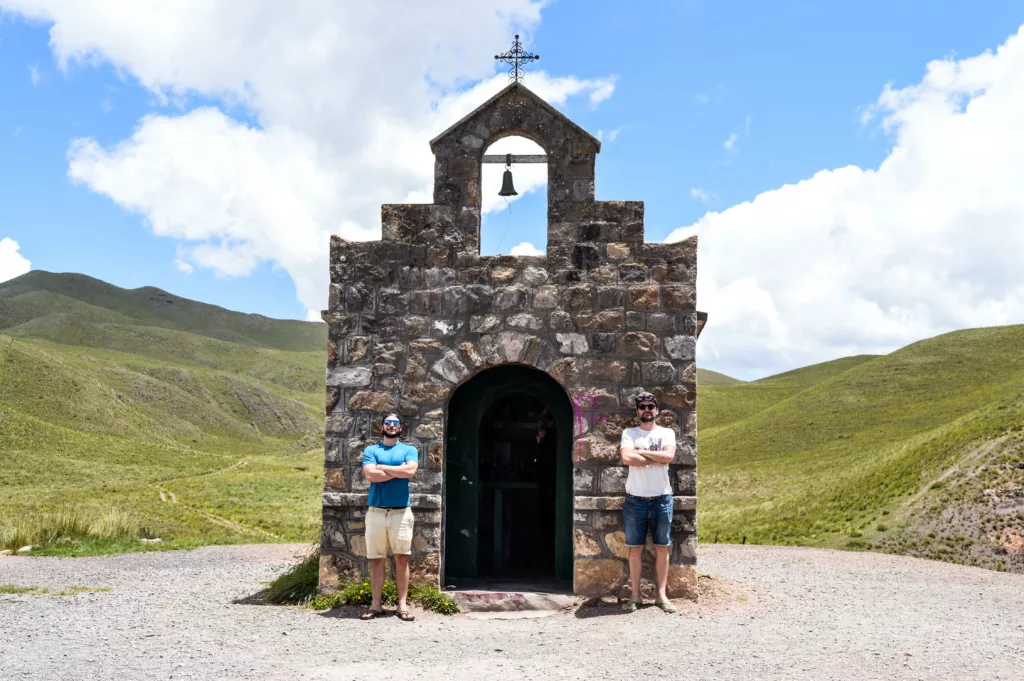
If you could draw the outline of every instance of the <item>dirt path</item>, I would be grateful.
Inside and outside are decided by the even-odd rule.
[[[503,679],[621,679],[642,675],[656,678],[842,680],[897,679],[1019,679],[1024,657],[1024,576],[888,555],[777,547],[715,545],[700,551],[700,570],[713,576],[713,596],[670,617],[651,607],[629,616],[610,606],[537,619],[479,621],[467,615],[445,617],[421,613],[416,622],[406,624],[392,617],[361,623],[348,609],[324,615],[297,608],[234,604],[235,600],[252,594],[308,547],[265,545],[210,547],[190,552],[168,552],[81,559],[0,557],[0,585],[111,587],[109,591],[58,597],[0,594],[0,680],[19,681],[56,679]]]
[[[982,444],[965,454],[955,463],[934,479],[927,482],[911,497],[901,504],[899,516],[903,517],[916,507],[917,502],[931,489],[932,485],[943,482],[961,470],[965,465],[975,463],[981,459],[990,455],[997,446],[1001,445],[1008,437],[1002,436]]]
[[[180,505],[210,522],[247,536],[252,536],[270,540],[278,540],[280,536],[256,527],[250,527],[200,508],[186,504],[180,502]],[[222,469],[194,476],[180,478],[164,481],[165,483],[186,481],[215,476],[243,467],[248,464],[248,459],[243,458],[237,462]],[[176,494],[163,486],[150,482],[149,487],[157,491],[161,502],[179,505],[179,500]]]

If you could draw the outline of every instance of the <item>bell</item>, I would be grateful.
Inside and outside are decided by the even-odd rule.
[[[518,194],[513,185],[513,180],[511,171],[508,169],[504,171],[503,176],[502,186],[498,194],[500,196],[506,197],[507,196],[514,196]]]
[[[513,185],[513,180],[510,168],[512,159],[510,154],[506,154],[506,169],[504,172],[503,177],[502,186],[498,194],[503,197],[518,195]]]

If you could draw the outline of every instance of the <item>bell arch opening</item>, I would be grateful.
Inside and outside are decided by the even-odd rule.
[[[500,582],[548,586],[571,591],[573,554],[572,543],[572,463],[573,415],[571,403],[563,387],[545,372],[525,365],[512,364],[486,369],[458,387],[448,401],[444,482],[444,583],[461,586]]]
[[[546,150],[534,141],[520,135],[508,135],[495,141],[484,151],[484,156],[505,156],[512,153],[511,182],[517,194],[512,196],[499,196],[503,188],[506,169],[505,163],[481,163],[481,237],[480,254],[485,255],[542,255],[546,252],[548,221],[548,164],[544,162],[517,162],[516,156],[546,157]]]

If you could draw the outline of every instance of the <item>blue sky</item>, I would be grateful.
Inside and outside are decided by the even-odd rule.
[[[209,119],[210,127],[240,134],[272,127],[299,131],[314,155],[335,156],[331,170],[358,175],[366,158],[393,157],[399,177],[402,155],[456,120],[407,116],[408,133],[364,151],[348,151],[353,141],[329,127],[344,128],[354,102],[389,110],[420,105],[412,96],[392,102],[366,76],[380,67],[386,78],[423,83],[422,65],[430,61],[452,102],[498,72],[489,55],[508,49],[511,31],[523,30],[529,50],[542,55],[525,84],[550,83],[556,105],[586,129],[605,138],[597,167],[597,198],[645,200],[647,241],[661,241],[682,226],[698,231],[707,215],[742,215],[732,208],[825,171],[852,165],[864,170],[877,169],[899,142],[899,127],[882,130],[879,116],[863,121],[889,84],[895,91],[922,83],[929,61],[967,59],[1002,46],[1024,23],[1024,7],[1018,2],[880,2],[838,3],[587,2],[563,0],[540,7],[518,0],[507,21],[486,7],[436,39],[461,46],[481,64],[463,68],[435,54],[436,44],[407,45],[377,17],[358,17],[370,46],[365,60],[344,58],[309,71],[310,88],[285,92],[289,74],[273,75],[274,65],[223,66],[223,53],[197,54],[185,38],[168,38],[170,60],[180,49],[182,78],[143,46],[127,47],[112,20],[104,24],[103,0],[89,1],[101,8],[86,22],[56,1],[0,17],[0,237],[15,240],[33,269],[84,273],[126,288],[153,285],[189,298],[274,317],[304,318],[317,301],[295,271],[310,266],[274,259],[272,243],[258,257],[244,254],[246,218],[221,234],[216,223],[217,187],[206,202],[175,215],[175,206],[153,206],[163,171],[150,166],[174,157],[174,148],[145,159],[151,188],[125,187],[138,167],[111,161],[154,114],[176,124],[205,107],[217,107],[227,120]],[[746,333],[762,350],[754,362],[748,349],[722,341],[704,364],[750,377],[833,355],[889,350],[922,335],[970,324],[929,311],[926,323],[911,318],[920,301],[894,303],[869,301],[903,327],[872,339],[855,338],[839,323],[808,349],[792,337],[807,334],[794,326],[782,336],[768,328],[778,320],[730,327],[731,339]],[[508,212],[489,213],[483,225],[483,252],[507,251],[523,240],[544,248],[544,193],[525,194]],[[365,231],[373,207],[352,207],[326,187],[308,201],[318,205],[304,221],[350,221]],[[373,194],[374,203],[408,201],[424,183],[414,172]],[[72,182],[69,171],[74,139],[92,140],[94,161]],[[720,293],[745,277],[721,265],[708,289]],[[991,294],[1007,307],[995,321],[1020,321],[1004,290]],[[781,310],[784,293],[764,288],[764,274],[748,300],[764,291]],[[211,223],[187,239],[188,222],[198,214]],[[592,106],[592,92],[613,81],[613,93]],[[721,319],[752,318],[724,308],[734,299],[723,295]],[[190,196],[201,179],[178,180],[181,196]],[[51,44],[54,25],[75,27]],[[215,254],[191,249],[211,241],[221,248]],[[157,30],[139,16],[135,34]],[[150,224],[155,215],[166,223],[158,237]],[[424,165],[423,156],[409,157],[409,167]],[[329,102],[332,87],[348,99]],[[259,149],[287,147],[261,139]],[[267,16],[267,28],[283,19]],[[58,54],[71,55],[62,68]],[[212,17],[210,35],[220,30]]]

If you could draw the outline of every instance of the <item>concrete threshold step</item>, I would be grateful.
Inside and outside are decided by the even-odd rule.
[[[502,590],[482,590],[466,589],[446,592],[457,602],[461,612],[499,612],[546,611],[553,613],[582,604],[583,599],[571,594]]]

